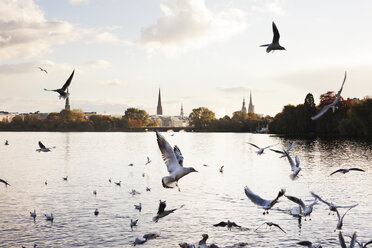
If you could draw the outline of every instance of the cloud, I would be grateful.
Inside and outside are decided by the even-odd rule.
[[[257,5],[253,5],[252,8],[252,10],[257,12],[264,13],[271,13],[277,15],[284,15],[286,14],[282,7],[282,0],[268,0],[262,1],[264,0],[258,0],[260,1],[256,1]]]
[[[0,2],[0,62],[20,57],[25,58],[35,56],[49,51],[50,46],[54,44],[59,44],[69,42],[78,39],[81,35],[73,24],[63,21],[50,21],[46,20],[42,11],[32,0],[4,0]]]
[[[34,61],[19,63],[8,64],[4,64],[0,65],[0,75],[20,74],[24,74],[37,72],[41,70],[37,67],[41,67],[49,71],[51,70],[56,71],[68,71],[72,68],[69,65],[65,64],[57,64],[52,61],[48,60],[37,60],[39,61]]]
[[[168,55],[174,55],[203,47],[214,42],[226,39],[231,36],[243,32],[247,26],[246,19],[246,12],[230,7],[223,11],[218,13],[214,13],[205,7],[205,0],[164,0],[161,4],[161,9],[164,15],[158,18],[157,23],[148,27],[142,29],[141,34],[140,45],[152,53],[160,50],[164,52]]]
[[[247,92],[271,92],[271,90],[261,89],[248,87],[246,86],[234,86],[232,87],[221,87],[215,88],[219,91],[226,93],[236,93],[243,94]]]
[[[69,2],[71,5],[86,4],[87,4],[91,1],[89,0],[69,0]]]
[[[116,87],[117,86],[124,86],[130,84],[127,82],[116,79],[115,80],[111,80],[100,82],[97,84],[104,86]]]
[[[112,64],[105,60],[94,60],[96,61],[92,61],[86,64],[85,65],[85,66],[90,68],[93,69],[104,69],[108,68],[112,66]]]

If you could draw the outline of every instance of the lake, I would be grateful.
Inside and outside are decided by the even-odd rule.
[[[0,132],[0,143],[9,140],[10,146],[0,145],[0,178],[7,180],[11,186],[0,185],[0,247],[33,247],[34,242],[40,247],[130,247],[135,238],[151,232],[161,234],[157,239],[151,240],[139,247],[177,247],[180,242],[197,243],[204,232],[209,235],[208,244],[214,243],[220,247],[228,247],[240,242],[247,242],[249,247],[301,247],[295,244],[303,239],[327,247],[339,247],[336,215],[329,215],[328,207],[323,204],[315,205],[310,221],[300,220],[287,212],[297,205],[283,196],[267,215],[263,215],[263,210],[252,203],[243,192],[246,185],[254,192],[266,199],[274,199],[281,188],[286,188],[286,194],[298,197],[310,204],[313,200],[310,190],[326,199],[340,205],[360,204],[346,214],[342,231],[347,242],[355,230],[359,240],[365,242],[372,239],[372,179],[371,165],[372,142],[359,140],[297,140],[291,151],[291,157],[300,156],[302,170],[298,179],[292,182],[289,177],[291,172],[288,160],[269,150],[260,156],[255,153],[256,149],[246,142],[251,142],[263,146],[279,143],[275,148],[280,149],[288,147],[292,140],[261,134],[237,133],[174,133],[162,133],[172,146],[177,145],[182,151],[185,166],[191,166],[200,172],[190,174],[179,180],[180,192],[176,189],[162,188],[161,178],[168,174],[156,141],[156,133],[78,133],[38,132]],[[151,220],[156,214],[160,200],[166,200],[168,209],[185,206],[155,223]],[[214,226],[217,222],[232,220],[246,229],[228,229]],[[363,168],[366,172],[352,171],[346,174],[328,175],[336,169],[351,167]],[[57,146],[50,153],[36,152],[39,139],[47,146]],[[265,225],[256,230],[261,224],[268,221],[279,224],[287,234],[274,227],[269,228]],[[139,219],[138,226],[131,232],[130,219]],[[54,214],[54,222],[45,221],[44,214]],[[29,212],[35,209],[37,213],[35,223]],[[142,211],[135,210],[134,204],[142,203]],[[132,188],[142,194],[130,195]],[[97,207],[100,213],[97,217],[93,212]],[[145,166],[148,156],[153,161]],[[122,181],[121,187],[114,185],[117,181]],[[218,172],[224,164],[224,173]],[[146,192],[146,187],[151,187],[151,192]],[[67,175],[68,181],[62,180]],[[95,189],[98,195],[92,194]]]

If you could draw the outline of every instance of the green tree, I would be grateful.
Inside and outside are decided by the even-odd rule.
[[[190,125],[195,126],[195,128],[200,129],[204,129],[210,126],[213,120],[214,122],[215,118],[215,113],[208,109],[209,108],[202,107],[198,107],[200,108],[193,109],[189,116],[189,121]]]

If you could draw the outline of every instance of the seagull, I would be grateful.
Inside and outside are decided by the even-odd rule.
[[[160,200],[157,214],[153,219],[154,222],[158,222],[159,219],[164,217],[174,212],[175,210],[180,209],[185,206],[183,205],[182,205],[178,208],[173,209],[169,210],[165,210],[166,206],[166,201],[162,201]]]
[[[146,186],[146,191],[149,192],[151,191],[151,188],[147,187]]]
[[[45,91],[51,91],[58,92],[59,94],[59,99],[64,98],[62,99],[66,99],[69,95],[68,91],[67,93],[66,91],[70,84],[74,75],[74,69],[72,73],[65,83],[62,88],[53,90],[49,90],[44,88]]]
[[[47,185],[48,183],[47,179],[44,184]]]
[[[271,222],[264,222],[264,223],[259,226],[259,227],[255,229],[255,231],[261,227],[261,226],[265,224],[269,226],[269,227],[274,226],[278,228],[285,233],[286,233],[278,224]]]
[[[150,163],[151,163],[151,161],[149,157],[147,155],[147,162],[144,164],[146,165]]]
[[[286,157],[287,157],[291,167],[292,173],[290,176],[291,179],[294,180],[298,177],[298,175],[301,170],[300,165],[300,161],[298,156],[295,157],[296,163],[296,165],[293,160],[289,154],[290,153],[285,153]]]
[[[121,181],[117,182],[114,182],[117,186],[121,186]]]
[[[112,181],[111,176],[109,179],[110,184]]]
[[[93,190],[93,194],[96,195],[97,195],[97,191],[95,190]]]
[[[133,163],[129,163],[131,164],[128,164],[128,166],[133,166]]]
[[[289,147],[288,146],[287,150],[282,149],[284,150],[283,151],[272,149],[269,150],[282,154],[281,158],[284,157],[286,157],[287,154],[289,154],[289,152],[295,144],[294,140]]]
[[[33,217],[34,221],[37,215],[36,212],[35,208],[33,212],[30,212],[30,216]]]
[[[179,243],[179,246],[182,248],[217,248],[219,247],[214,244],[208,245],[207,246],[206,242],[209,237],[208,234],[202,234],[202,239],[199,241],[197,246],[193,244],[189,244],[184,242],[183,243]]]
[[[40,148],[38,149],[36,149],[36,151],[41,152],[50,152],[52,148],[53,149],[57,147],[53,146],[55,147],[46,147],[40,140],[39,143],[38,142]]]
[[[133,196],[137,194],[142,194],[134,189],[132,189],[129,193],[133,195]]]
[[[194,244],[189,244],[185,242],[181,243],[179,243],[179,246],[182,248],[196,248]]]
[[[7,139],[4,145],[9,145],[9,143]]]
[[[152,233],[148,233],[150,234],[146,234],[142,237],[137,237],[133,243],[133,246],[136,246],[138,244],[142,244],[148,241],[149,240],[154,239],[160,236],[158,235],[160,234]]]
[[[52,212],[51,215],[44,214],[46,218],[47,221],[49,221],[53,222],[54,218]]]
[[[241,228],[242,227],[238,225],[234,222],[230,222],[229,220],[226,222],[222,221],[217,224],[215,224],[212,226],[219,227],[223,227],[227,226],[228,230],[231,230],[232,226],[233,227]]]
[[[371,240],[366,243],[361,242],[361,243],[357,241],[356,241],[360,248],[365,248],[370,244],[372,244],[372,240]]]
[[[179,180],[186,175],[192,172],[198,172],[194,168],[190,167],[183,167],[183,158],[182,154],[180,150],[177,146],[174,146],[174,150],[162,135],[157,132],[156,133],[158,146],[162,154],[163,159],[168,168],[169,176],[162,177],[162,184],[164,188],[173,188],[176,186],[180,192],[178,184],[178,180]]]
[[[36,67],[39,69],[43,72],[46,72],[44,73],[48,74],[47,70],[46,70],[41,67]]]
[[[139,210],[140,213],[142,209],[142,206],[140,202],[138,205],[134,205],[135,209]]]
[[[313,245],[312,242],[308,241],[301,241],[296,244],[298,244],[302,246],[307,246],[309,248],[322,248],[322,246],[320,245]]]
[[[132,231],[133,231],[133,227],[136,226],[137,226],[138,220],[139,219],[133,220],[131,218],[130,226]]]
[[[68,180],[68,176],[64,177],[61,178],[65,181],[67,181]]]
[[[95,209],[94,214],[96,216],[98,216],[99,212],[99,210],[97,209]]]
[[[285,195],[288,199],[296,203],[301,207],[301,211],[300,215],[301,217],[305,217],[305,222],[306,220],[306,216],[310,216],[309,217],[311,221],[310,214],[312,213],[313,207],[316,204],[318,204],[317,199],[312,203],[310,205],[306,206],[302,200],[296,197],[290,196]]]
[[[224,166],[223,164],[220,168],[219,172],[222,174],[224,170]]]
[[[330,176],[332,175],[340,172],[344,174],[348,173],[348,172],[353,170],[356,171],[365,172],[365,170],[358,168],[351,168],[347,169],[339,169],[331,173]]]
[[[263,154],[265,149],[278,145],[279,144],[276,144],[268,146],[262,148],[252,143],[248,143],[250,142],[247,143],[257,148],[258,149],[257,154],[259,155]]]
[[[142,177],[145,177],[145,173],[142,173]]]
[[[339,241],[342,248],[347,248],[342,232],[339,232]],[[354,248],[355,244],[357,243],[356,238],[357,236],[355,231],[353,235],[351,238],[350,244],[349,248]]]
[[[340,215],[337,209],[336,208],[336,212],[338,219],[338,221],[335,231],[337,230],[341,230],[343,225],[343,220],[348,211],[349,211],[357,205],[355,205],[351,207],[346,211],[345,212],[342,216],[342,218]]]
[[[6,180],[0,179],[0,182],[5,184],[6,188],[8,186],[11,186]]]
[[[261,47],[267,47],[266,52],[268,53],[275,50],[287,50],[279,44],[279,40],[280,36],[279,32],[274,22],[272,22],[273,35],[273,39],[271,44],[267,44],[259,46]]]
[[[331,103],[323,107],[315,116],[311,117],[312,120],[316,120],[317,119],[327,112],[330,108],[334,108],[332,109],[334,110],[336,104],[340,101],[341,97],[341,93],[343,89],[344,84],[346,80],[347,74],[345,70],[345,74],[343,82],[341,87],[337,94],[336,99]]]
[[[263,213],[264,215],[269,213],[268,210],[272,208],[278,201],[278,199],[284,195],[285,193],[285,189],[281,189],[278,194],[276,198],[272,200],[267,200],[263,199],[259,196],[255,194],[246,186],[244,188],[246,196],[255,204],[262,207],[265,211]]]
[[[350,206],[337,206],[332,203],[332,202],[330,203],[324,200],[318,195],[312,192],[311,193],[312,195],[320,201],[326,204],[327,205],[328,205],[330,211],[336,212],[337,208],[351,208],[356,206],[359,204],[357,204]]]

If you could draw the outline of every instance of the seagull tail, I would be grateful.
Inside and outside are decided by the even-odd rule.
[[[177,186],[177,184],[173,177],[169,176],[166,176],[162,178],[162,184],[164,188],[173,188]]]

